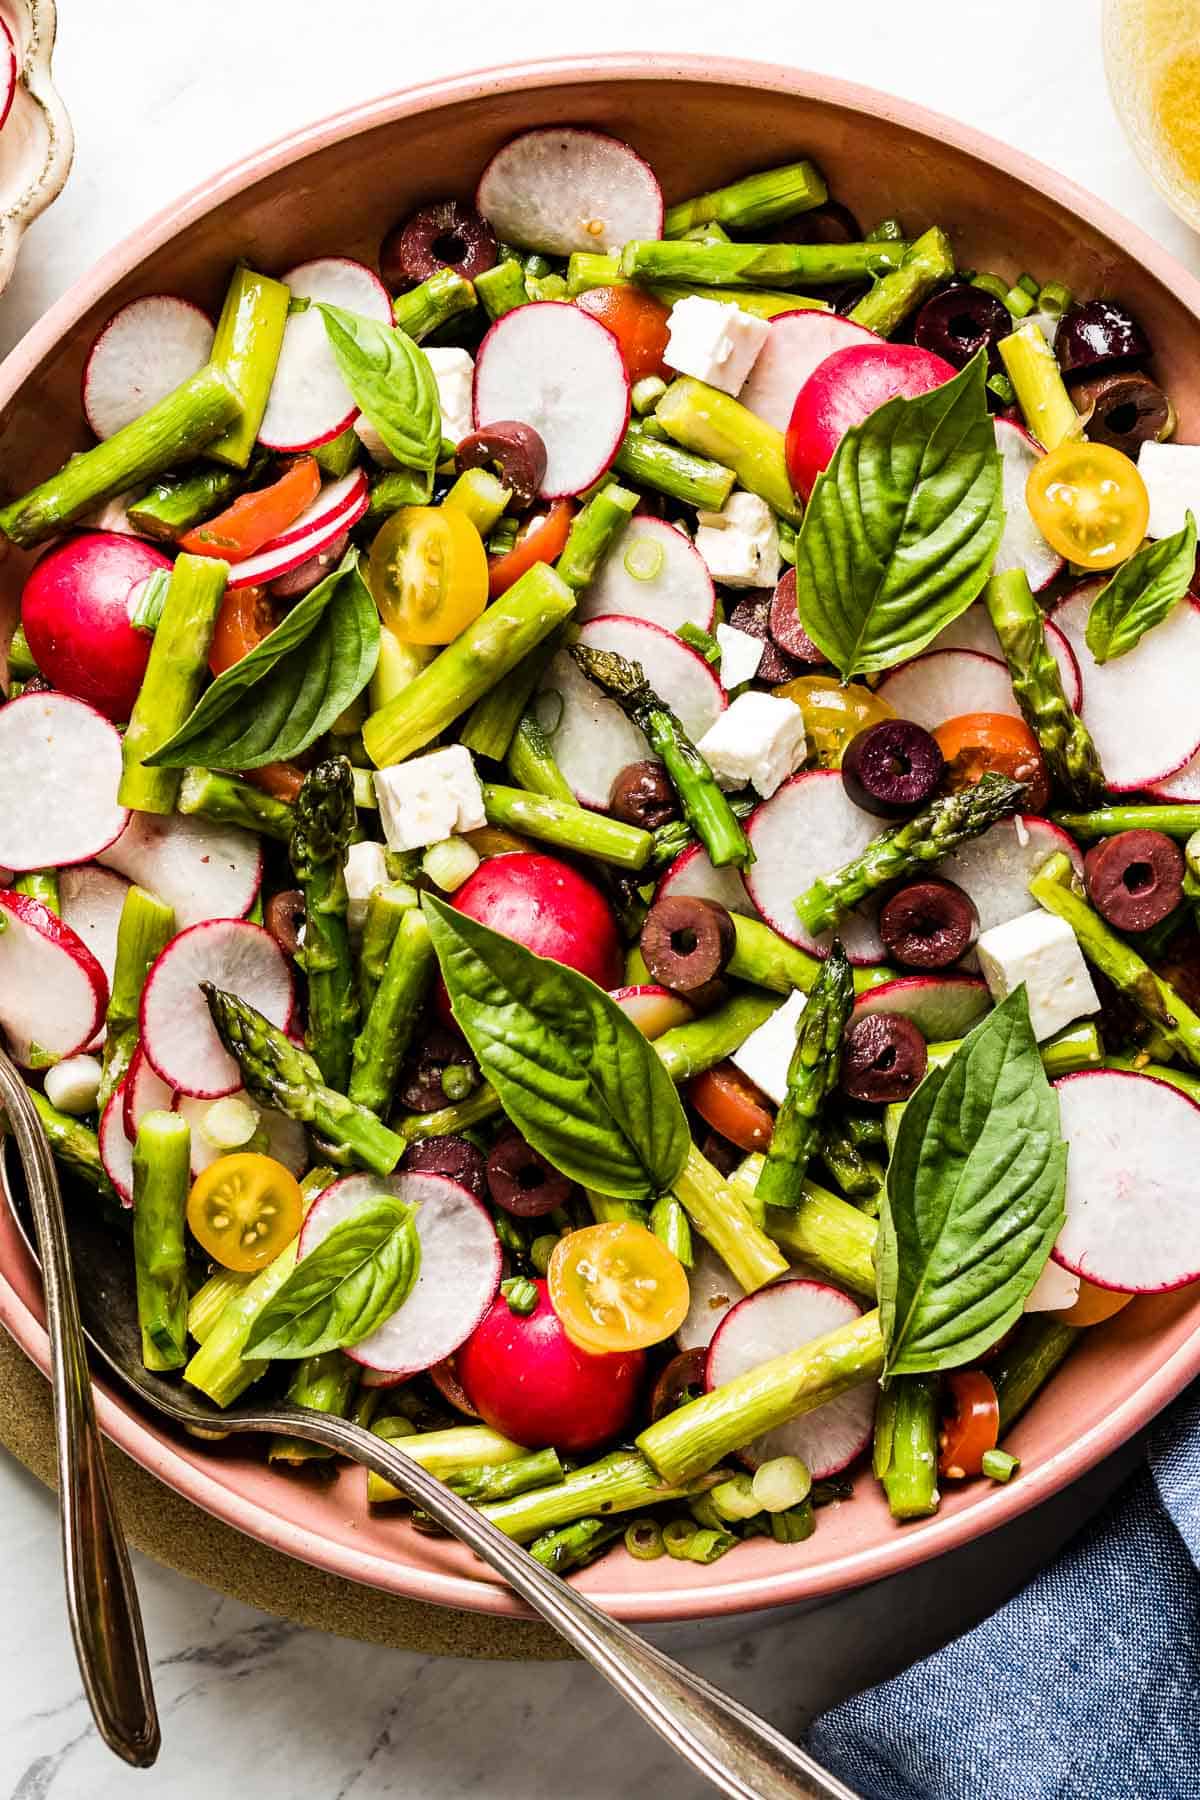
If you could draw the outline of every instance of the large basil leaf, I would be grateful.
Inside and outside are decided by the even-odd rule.
[[[179,731],[146,762],[155,766],[182,767],[193,765],[240,770],[294,758],[312,745],[369,683],[378,657],[380,626],[377,610],[359,570],[357,551],[350,551],[336,570],[299,602],[268,637],[211,684]]]
[[[1085,634],[1088,647],[1099,664],[1118,657],[1134,648],[1146,631],[1163,622],[1188,590],[1196,567],[1197,532],[1195,518],[1189,509],[1184,527],[1177,533],[1141,547],[1115,574],[1096,598],[1089,612]]]
[[[413,1208],[383,1194],[365,1202],[305,1256],[255,1321],[246,1345],[246,1354],[265,1359],[297,1359],[357,1345],[379,1328],[408,1298],[420,1269],[420,1247]]]
[[[1046,1077],[1030,1025],[1026,991],[1021,985],[973,1030],[951,1061],[928,1075],[905,1107],[888,1173],[877,1257],[881,1325],[887,1350],[885,1375],[933,1372],[967,1365],[998,1341],[1019,1317],[1063,1224],[1066,1146],[1060,1137],[1058,1103]]]
[[[531,1145],[564,1174],[608,1196],[651,1200],[670,1187],[685,1163],[691,1137],[678,1095],[651,1044],[606,993],[581,974],[531,952],[426,893],[422,902],[456,1019],[509,1118]]]
[[[844,678],[889,667],[921,650],[978,596],[988,576],[1003,529],[1001,461],[986,400],[986,366],[982,352],[960,374],[940,388],[914,399],[895,398],[845,433],[827,469],[818,477],[797,538],[795,565],[798,614],[805,629]]]
[[[437,462],[441,440],[441,412],[436,382],[427,357],[403,331],[322,302],[319,307],[339,370],[357,406],[379,433],[388,451],[402,466],[431,471]]]

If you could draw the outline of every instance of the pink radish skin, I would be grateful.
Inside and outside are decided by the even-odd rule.
[[[653,1040],[673,1028],[690,1023],[695,1016],[692,1008],[678,995],[656,984],[624,987],[612,990],[610,996],[632,1020],[647,1039]]]
[[[0,39],[3,57],[3,73],[0,77],[0,130],[7,121],[16,92],[19,68],[16,46],[7,23],[0,16]]]
[[[98,1133],[98,1149],[104,1169],[124,1207],[131,1207],[133,1198],[133,1144],[126,1131],[124,1115],[126,1076],[118,1086],[109,1101],[101,1118]]]
[[[264,552],[281,548],[303,538],[344,511],[351,511],[360,499],[366,498],[368,493],[368,480],[364,470],[358,467],[345,476],[325,484],[316,498],[292,524],[264,547]]]
[[[0,1024],[13,1059],[24,1067],[34,1067],[36,1050],[58,1060],[85,1050],[101,1027],[108,1000],[108,984],[99,962],[78,936],[45,906],[31,897],[0,889]]]
[[[282,1030],[291,1022],[295,997],[290,965],[272,936],[261,927],[242,920],[218,919],[179,932],[151,967],[142,996],[139,1029],[146,1055],[161,1078],[180,1093],[213,1100],[236,1092],[242,1085],[240,1069],[217,1037],[200,983],[209,982],[217,988],[238,995]]]
[[[630,386],[619,344],[613,333],[587,313],[557,302],[541,302],[518,307],[493,324],[479,348],[474,377],[473,409],[476,428],[504,419],[518,419],[537,429],[546,446],[548,460],[539,495],[546,500],[578,494],[602,477],[615,458],[630,416]]]
[[[330,549],[340,539],[364,516],[370,502],[365,479],[338,511],[326,516],[302,537],[279,541],[265,547],[255,555],[234,566],[228,584],[230,590],[273,583]]]
[[[1174,773],[1161,782],[1147,784],[1146,793],[1159,800],[1170,803],[1194,803],[1200,800],[1200,752]]]
[[[986,607],[982,602],[976,602],[935,637],[922,655],[930,655],[952,650],[972,652],[1003,662],[1003,652]],[[1044,626],[1046,637],[1059,668],[1066,696],[1073,709],[1078,712],[1082,703],[1082,681],[1078,662],[1065,636],[1049,619]]]
[[[839,770],[810,770],[792,776],[751,814],[745,826],[756,856],[745,877],[751,901],[768,923],[789,941],[821,957],[827,953],[834,934],[830,931],[814,939],[804,930],[795,912],[794,900],[815,880],[831,873],[859,854],[880,831],[880,820],[855,806],[847,797]],[[876,925],[877,906],[867,902],[840,922],[837,932],[852,963],[862,965],[884,961],[884,947]]]
[[[1035,594],[1046,587],[1064,570],[1064,559],[1046,542],[1025,502],[1026,485],[1032,469],[1045,453],[1023,427],[1012,420],[995,419],[996,444],[1001,453],[1005,526],[993,567],[995,574],[1015,568],[1024,569]]]
[[[526,131],[501,148],[488,163],[478,183],[475,205],[500,238],[523,248],[564,256],[574,251],[618,251],[628,240],[661,238],[664,213],[662,192],[651,167],[625,142],[592,130],[556,126]]]
[[[652,688],[670,704],[693,741],[704,735],[729,703],[716,673],[703,657],[671,632],[650,621],[609,615],[588,620],[579,633],[581,643],[591,647],[615,652],[640,663]]]
[[[278,451],[297,451],[314,448],[337,437],[353,423],[358,411],[337,367],[317,302],[332,304],[387,325],[392,323],[391,299],[381,281],[367,266],[347,258],[329,257],[300,264],[281,277],[295,298],[309,298],[314,304],[306,311],[289,316],[259,439],[265,447]]]
[[[898,717],[910,720],[932,732],[949,720],[980,711],[1018,718],[1022,716],[1005,661],[965,649],[943,649],[924,653],[892,671],[879,685],[878,693],[894,708]],[[1052,626],[1047,627],[1047,643],[1058,664],[1068,702],[1077,710],[1082,696],[1077,662],[1067,640]]]
[[[999,822],[982,835],[933,866],[934,873],[962,887],[976,905],[981,933],[1033,910],[1027,884],[1053,853],[1067,853],[1079,877],[1083,871],[1083,858],[1073,839],[1052,821],[1031,815]],[[963,959],[963,967],[976,966],[974,950]]]
[[[660,879],[655,896],[656,900],[672,897],[695,896],[716,901],[729,911],[752,917],[755,911],[741,876],[731,867],[714,868],[703,845],[696,843],[681,852]]]
[[[131,1143],[135,1140],[139,1124],[150,1110],[176,1110],[179,1095],[159,1077],[140,1044],[135,1051],[125,1078],[121,1082],[119,1091],[123,1093],[123,1123],[125,1134]]]
[[[0,708],[0,863],[17,872],[85,863],[108,849],[126,828],[131,814],[115,800],[121,773],[121,739],[112,724],[90,705],[57,693],[28,693]]]
[[[771,321],[769,335],[739,396],[740,403],[782,433],[787,430],[801,387],[833,351],[883,342],[875,333],[841,316],[809,309],[779,314]]]
[[[118,310],[101,330],[90,351],[83,375],[82,400],[86,420],[98,439],[105,440],[141,416],[209,362],[215,331],[210,317],[191,302],[174,295],[155,294],[135,299]]]
[[[716,597],[712,579],[702,557],[682,531],[663,520],[636,514],[580,598],[576,616],[580,622],[604,615],[620,615],[654,623],[674,633],[687,622],[711,631],[715,615]],[[629,565],[641,556],[657,569],[649,578],[630,573]]]
[[[144,676],[153,638],[130,624],[130,612],[138,590],[154,572],[171,570],[171,560],[153,546],[118,532],[86,531],[65,538],[40,557],[27,578],[21,600],[21,618],[30,649],[43,675],[57,691],[90,704],[114,723],[123,724],[129,718]]]
[[[274,1108],[263,1109],[240,1088],[232,1098],[244,1099],[260,1113],[259,1127],[267,1136],[266,1152],[299,1179],[310,1165],[305,1127]],[[191,1129],[191,1174],[194,1179],[228,1152],[220,1149],[208,1140],[204,1131],[204,1122],[215,1101],[174,1094],[174,1110],[187,1120]]]
[[[354,1361],[390,1379],[383,1386],[442,1361],[466,1340],[490,1308],[500,1282],[502,1259],[500,1244],[487,1211],[468,1190],[448,1178],[414,1171],[381,1178],[364,1174],[348,1176],[326,1189],[315,1201],[302,1228],[299,1247],[301,1260],[367,1200],[386,1193],[416,1207],[416,1226],[421,1248],[421,1266],[417,1280],[405,1303],[376,1332],[345,1353]]]
[[[174,909],[176,926],[181,929],[214,919],[241,918],[252,907],[262,880],[262,849],[254,835],[237,827],[218,825],[196,816],[177,814],[162,816],[134,812],[125,831],[96,860],[143,887]]]
[[[1100,1287],[1140,1293],[1169,1291],[1200,1279],[1200,1236],[1197,1232],[1194,1171],[1200,1154],[1200,1106],[1167,1083],[1134,1072],[1093,1070],[1067,1076],[1056,1082],[1062,1134],[1067,1143],[1066,1221],[1053,1253],[1056,1263]]]
[[[854,1019],[879,1014],[898,1015],[911,1019],[928,1042],[952,1041],[963,1037],[991,1007],[990,993],[982,979],[966,974],[904,976],[884,984],[856,998],[852,1013]]]
[[[98,961],[110,987],[115,966],[118,928],[129,883],[116,874],[95,866],[65,868],[59,875],[60,915],[64,923],[77,934]]]
[[[836,1289],[815,1281],[791,1279],[772,1284],[743,1299],[725,1315],[709,1346],[705,1384],[710,1391],[768,1361],[853,1322],[863,1313],[858,1304]],[[841,1473],[861,1455],[870,1441],[875,1408],[876,1384],[866,1383],[756,1439],[739,1454],[752,1469],[779,1455],[798,1455],[817,1481]]]
[[[789,474],[794,488],[807,502],[818,476],[828,465],[846,430],[858,425],[887,402],[899,396],[914,398],[951,381],[957,372],[945,359],[915,347],[881,341],[836,350],[821,362],[799,390],[787,429],[786,450]]]

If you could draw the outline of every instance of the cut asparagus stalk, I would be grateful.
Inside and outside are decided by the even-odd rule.
[[[368,899],[359,956],[359,985],[361,1016],[366,1018],[386,967],[393,942],[405,913],[418,904],[419,897],[416,889],[404,883],[386,883],[374,888]]]
[[[655,1040],[654,1048],[674,1082],[681,1083],[723,1061],[775,1012],[780,1001],[766,995],[744,993],[736,995],[709,1013],[688,1024],[674,1027]]]
[[[483,797],[488,823],[635,873],[645,867],[652,847],[651,833],[601,814],[586,812],[573,801],[566,802],[512,788],[483,784]]]
[[[611,481],[593,495],[574,518],[567,541],[555,566],[558,573],[571,589],[577,593],[588,586],[616,540],[625,529],[641,498],[637,493]]]
[[[305,934],[302,955],[308,981],[307,1046],[328,1087],[344,1093],[350,1080],[353,1047],[359,1019],[359,997],[354,975],[347,920],[349,899],[344,870],[346,853],[357,822],[351,765],[344,756],[325,759],[306,775],[295,805],[295,826],[289,847],[290,861],[305,902]]]
[[[382,1419],[374,1428],[378,1434],[400,1444],[405,1454],[426,1471],[451,1484],[473,1472],[513,1466],[528,1458],[529,1454],[523,1447],[486,1426],[454,1426],[443,1430],[420,1433],[393,1430],[400,1421]],[[368,1473],[367,1499],[373,1505],[404,1499],[403,1491],[382,1477]]]
[[[183,1367],[187,1360],[187,1260],[185,1219],[190,1180],[190,1127],[185,1119],[169,1111],[152,1110],[140,1121],[133,1150],[133,1237],[138,1316],[141,1330],[143,1363],[147,1369],[159,1372]]]
[[[1000,1349],[990,1371],[1000,1410],[1000,1430],[1002,1434],[1012,1426],[1061,1364],[1078,1340],[1081,1329],[1067,1325],[1050,1314],[1036,1314],[1024,1317],[1011,1338]]]
[[[241,491],[247,477],[240,468],[199,467],[178,478],[167,478],[153,486],[126,510],[129,521],[139,533],[158,541],[173,543],[194,527],[205,522],[224,507]]]
[[[890,336],[910,313],[923,302],[937,284],[953,276],[955,267],[953,250],[943,231],[935,226],[907,247],[899,267],[883,275],[853,308],[849,315],[852,320],[886,337]]]
[[[501,1112],[500,1103],[493,1089],[484,1082],[465,1099],[431,1113],[409,1115],[395,1123],[403,1133],[403,1141],[407,1144],[449,1135],[459,1135]]]
[[[572,1472],[561,1482],[480,1508],[484,1515],[511,1537],[524,1542],[549,1529],[561,1527],[583,1517],[628,1512],[704,1491],[716,1483],[704,1474],[697,1480],[664,1482],[646,1460],[635,1451],[615,1451],[594,1463]]]
[[[382,976],[361,1030],[353,1045],[353,1067],[348,1090],[350,1100],[382,1116],[390,1107],[399,1069],[413,1041],[434,972],[435,957],[426,919],[417,907],[405,911],[399,919]]]
[[[788,1264],[776,1245],[758,1225],[733,1184],[722,1179],[715,1167],[692,1145],[684,1168],[674,1183],[674,1192],[692,1225],[722,1259],[741,1288],[748,1294],[788,1271]]]
[[[1038,324],[1030,321],[999,341],[998,349],[1029,431],[1047,451],[1082,433],[1083,422],[1066,387],[1053,352]]]
[[[393,303],[393,314],[395,325],[418,344],[451,319],[475,308],[476,292],[473,283],[451,268],[442,268],[410,290],[398,296]]]
[[[875,1251],[878,1234],[877,1221],[810,1179],[804,1180],[801,1204],[792,1210],[767,1208],[764,1217],[766,1233],[789,1255],[855,1293],[873,1298],[876,1290]],[[748,1156],[731,1179],[737,1193],[750,1203],[765,1159],[758,1153]]]
[[[1043,614],[1034,597],[1024,569],[1011,569],[991,578],[985,589],[986,604],[1009,668],[1014,693],[1025,720],[1036,737],[1054,785],[1064,791],[1074,806],[1085,807],[1102,802],[1105,790],[1104,774],[1093,738],[1065,695],[1060,668],[1046,641]]]
[[[1099,1031],[1091,1020],[1070,1025],[1038,1046],[1048,1078],[1052,1081],[1081,1070],[1103,1066],[1105,1059]],[[952,1058],[960,1048],[962,1040],[933,1042],[926,1045],[929,1068],[941,1066]]]
[[[782,518],[798,526],[803,513],[787,472],[783,434],[748,410],[734,398],[688,375],[675,381],[656,408],[654,418],[683,449],[710,458],[732,470],[741,486],[762,498]]]
[[[285,284],[238,264],[234,272],[218,323],[211,356],[213,365],[224,372],[241,402],[241,417],[207,448],[206,457],[236,469],[245,469],[251,460],[276,369],[288,314],[290,293]]]
[[[166,815],[174,812],[182,778],[181,769],[148,767],[146,760],[178,731],[195,707],[208,674],[207,658],[217,616],[225,590],[230,566],[217,559],[183,554],[177,558],[141,688],[123,742],[123,771],[118,791],[119,803],[139,811]]]
[[[217,1269],[192,1297],[189,1304],[187,1324],[190,1337],[199,1345],[207,1340],[229,1302],[240,1295],[253,1279],[253,1274],[222,1269]]]
[[[702,510],[719,511],[728,499],[734,484],[734,472],[708,457],[689,454],[687,450],[650,435],[639,425],[629,425],[613,465],[616,471],[669,497]]]
[[[348,1417],[356,1394],[359,1375],[357,1367],[338,1349],[299,1361],[286,1392],[290,1404],[342,1418]],[[274,1439],[268,1451],[268,1461],[296,1465],[315,1460],[330,1461],[336,1453],[330,1448],[299,1437],[279,1436]]]
[[[298,1258],[299,1241],[298,1236],[239,1292],[229,1300],[218,1319],[184,1370],[184,1379],[220,1407],[228,1407],[269,1368],[268,1361],[245,1357],[243,1352],[257,1317],[294,1271]]]
[[[443,501],[445,507],[459,511],[470,520],[482,538],[487,538],[503,514],[512,494],[489,470],[482,468],[469,468],[459,475]]]
[[[101,1161],[96,1133],[79,1119],[61,1112],[53,1106],[40,1091],[30,1088],[29,1093],[56,1158],[68,1170],[104,1198],[115,1198],[113,1189]]]
[[[1186,839],[1200,829],[1200,804],[1119,804],[1100,807],[1089,812],[1060,812],[1053,815],[1054,822],[1080,841],[1090,842],[1128,830],[1146,829],[1158,831],[1172,837]]]
[[[335,480],[343,479],[358,463],[361,445],[352,425],[335,438],[312,448],[311,453],[323,474]]]
[[[760,288],[718,287],[691,282],[658,282],[647,285],[647,291],[669,308],[682,299],[695,296],[707,298],[722,304],[735,304],[753,316],[770,320],[782,313],[800,310],[830,311],[828,302],[812,296]]]
[[[27,682],[41,674],[30,650],[23,627],[18,623],[13,631],[8,650],[8,673],[11,681]]]
[[[503,761],[507,755],[520,722],[548,666],[561,642],[561,629],[557,629],[476,702],[460,729],[459,740],[476,755],[498,762]]]
[[[475,291],[489,318],[493,322],[518,307],[529,303],[524,271],[520,262],[512,257],[498,263],[475,278]]]
[[[825,204],[829,191],[817,167],[804,160],[753,174],[669,207],[664,218],[663,235],[669,239],[682,237],[693,228],[715,222],[743,231],[776,223]]]
[[[882,241],[830,245],[758,244],[674,239],[665,241],[632,241],[624,246],[621,257],[621,273],[640,282],[679,281],[704,285],[797,286],[832,285],[889,273],[901,267],[908,244]]]
[[[579,806],[557,763],[544,732],[534,713],[526,712],[521,718],[511,739],[505,760],[508,771],[518,787],[571,806]]]
[[[118,930],[116,954],[107,1010],[103,1070],[97,1105],[103,1110],[129,1066],[138,1037],[141,996],[150,967],[175,933],[175,911],[135,884],[125,894]]]
[[[203,816],[217,823],[236,826],[280,842],[289,842],[295,823],[295,808],[287,802],[279,800],[246,782],[202,768],[192,767],[183,771],[175,809],[182,814]]]
[[[880,1398],[876,1422],[875,1471],[884,1488],[893,1517],[903,1520],[929,1516],[939,1508],[938,1473],[937,1412],[938,1378],[920,1375],[896,1377]]]

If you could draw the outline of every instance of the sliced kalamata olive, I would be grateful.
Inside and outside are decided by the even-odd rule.
[[[772,230],[767,241],[803,244],[833,244],[858,243],[863,240],[862,228],[856,216],[845,206],[837,202],[830,201],[786,221]]]
[[[466,1188],[479,1199],[484,1199],[487,1191],[484,1156],[477,1147],[461,1136],[450,1134],[415,1142],[407,1149],[399,1165],[402,1170],[442,1175]]]
[[[924,970],[945,968],[957,962],[974,942],[978,932],[978,915],[971,897],[953,882],[932,877],[903,886],[886,901],[879,914],[879,931],[891,959],[905,967]]]
[[[398,292],[415,282],[423,281],[442,268],[450,268],[470,280],[495,265],[498,254],[497,240],[490,227],[474,209],[457,200],[447,200],[419,209],[389,233],[380,250],[380,268],[385,285]]]
[[[936,792],[944,771],[944,756],[933,735],[909,719],[883,720],[858,733],[846,747],[840,770],[847,795],[853,803],[876,816],[900,819],[926,803]]]
[[[785,571],[777,585],[768,607],[768,632],[775,645],[787,655],[804,664],[819,664],[825,662],[826,658],[804,629],[797,614],[796,584],[795,569],[789,566]]]
[[[572,1182],[530,1146],[519,1132],[509,1129],[498,1138],[487,1159],[487,1181],[492,1200],[505,1211],[517,1217],[530,1218],[544,1215],[565,1204],[572,1190]]]
[[[701,1154],[724,1176],[732,1175],[744,1159],[744,1153],[741,1149],[715,1130],[708,1129],[701,1145]]]
[[[398,1084],[398,1099],[405,1109],[420,1112],[436,1111],[451,1103],[452,1096],[448,1095],[443,1084],[444,1072],[452,1066],[464,1069],[477,1081],[478,1075],[477,1065],[463,1037],[444,1027],[435,1025],[414,1054],[409,1057],[401,1068]]]
[[[348,540],[349,532],[341,534],[326,548],[269,584],[267,591],[273,599],[289,601],[302,598],[328,576],[341,560]]]
[[[717,902],[693,895],[663,898],[652,907],[641,929],[640,948],[652,980],[683,994],[704,989],[721,975],[733,951],[736,935],[729,911]]]
[[[917,345],[940,356],[957,368],[963,368],[982,348],[987,350],[989,363],[995,370],[1001,367],[997,346],[1000,339],[1012,334],[1013,320],[1009,310],[995,295],[966,283],[958,283],[933,295],[918,311],[914,325],[914,340]]]
[[[1138,321],[1127,309],[1110,299],[1096,298],[1071,306],[1063,317],[1055,341],[1055,354],[1064,375],[1083,374],[1144,359],[1151,354],[1151,346]]]
[[[615,777],[610,796],[609,811],[617,820],[648,830],[655,830],[677,816],[676,795],[663,766],[655,760],[646,759],[628,765]]]
[[[856,1101],[883,1104],[907,1100],[923,1078],[927,1068],[927,1052],[924,1038],[915,1024],[903,1015],[878,1013],[866,1015],[852,1022],[845,1033],[841,1073],[842,1090]]]
[[[1175,411],[1167,394],[1148,376],[1140,371],[1132,370],[1102,375],[1072,386],[1072,399],[1084,419],[1084,428],[1089,440],[1116,448],[1136,460],[1142,442],[1167,440],[1175,430]]]
[[[763,641],[766,646],[755,679],[771,686],[782,685],[807,671],[807,665],[789,655],[777,645],[770,632],[771,599],[767,597],[752,597],[746,596],[734,605],[728,621],[730,625]]]
[[[306,912],[304,895],[297,888],[276,893],[267,903],[264,912],[264,925],[286,956],[295,957],[301,946],[300,930],[304,923]]]
[[[1194,926],[1185,926],[1172,935],[1166,956],[1155,963],[1156,970],[1194,1011],[1200,1011],[1200,934]]]
[[[1144,931],[1159,923],[1180,904],[1183,895],[1184,857],[1179,845],[1162,833],[1153,830],[1138,829],[1121,832],[1094,845],[1085,855],[1084,870],[1087,893],[1098,911],[1115,929],[1133,932]]]
[[[704,1392],[707,1349],[702,1347],[680,1352],[667,1363],[655,1382],[651,1398],[651,1420],[656,1420],[673,1411],[682,1404]]]
[[[504,420],[489,424],[459,441],[455,451],[458,469],[488,468],[494,471],[504,486],[510,490],[510,507],[514,510],[526,510],[539,494],[547,465],[547,449],[542,437],[532,426],[517,420]]]

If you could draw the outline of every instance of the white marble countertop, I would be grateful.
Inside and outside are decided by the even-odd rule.
[[[600,8],[527,1],[437,8],[436,33],[395,0],[105,0],[61,0],[56,75],[76,127],[77,161],[64,195],[29,234],[13,284],[0,302],[0,351],[6,351],[77,275],[147,216],[216,168],[301,123],[396,86],[487,63],[593,49],[722,52],[819,69],[896,92],[975,123],[1060,168],[1125,211],[1200,273],[1200,242],[1167,211],[1117,129],[1103,80],[1097,0],[1015,8],[1009,0],[858,0],[853,9],[791,1],[609,0]],[[139,1559],[138,1572],[163,1719],[164,1751],[154,1772],[134,1776],[98,1746],[81,1699],[63,1614],[54,1501],[0,1452],[0,1794],[11,1800],[184,1800],[242,1792],[261,1800],[457,1800],[461,1796],[606,1800],[653,1792],[662,1800],[698,1800],[698,1787],[583,1667],[449,1662],[349,1643],[278,1622]],[[690,1655],[708,1675],[794,1731],[823,1703],[914,1655],[989,1608],[1088,1508],[1078,1492],[967,1554],[951,1582],[931,1572],[844,1601],[813,1619],[785,1622]]]

